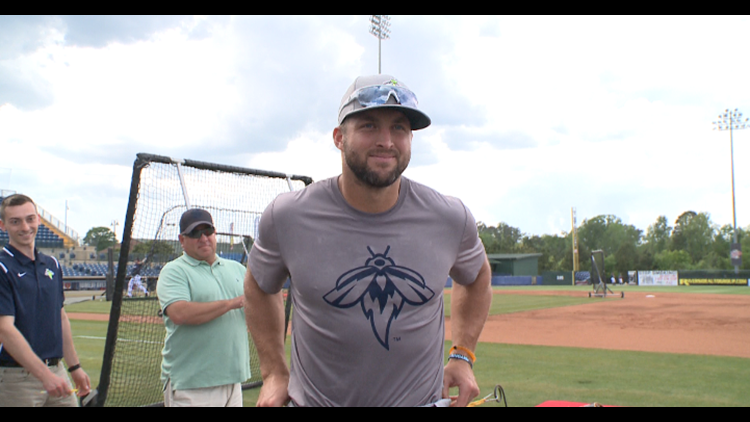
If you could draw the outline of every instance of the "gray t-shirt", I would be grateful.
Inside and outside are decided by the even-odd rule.
[[[289,275],[293,300],[290,396],[294,404],[301,406],[415,406],[428,404],[441,398],[444,360],[444,316],[443,291],[449,274],[455,283],[473,284],[485,259],[485,252],[478,235],[474,218],[459,199],[444,196],[425,186],[402,177],[398,202],[385,213],[373,214],[357,211],[344,200],[335,177],[312,184],[303,190],[279,195],[262,214],[258,236],[250,253],[249,266],[261,289],[270,294],[279,292]]]

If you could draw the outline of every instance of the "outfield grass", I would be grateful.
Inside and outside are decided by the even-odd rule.
[[[493,295],[492,303],[489,314],[496,315],[527,311],[588,304],[597,303],[586,296],[586,293],[582,293],[580,297],[545,295]],[[451,298],[449,294],[445,294],[445,315],[450,318],[451,312],[450,308],[451,302]],[[602,299],[605,300],[614,300],[612,299]]]
[[[616,292],[624,291],[627,297],[627,292],[651,292],[674,293],[713,294],[727,294],[750,295],[750,287],[744,286],[646,286],[624,285],[606,285]],[[552,292],[559,291],[569,291],[580,292],[584,295],[593,290],[592,286],[543,286],[497,286],[493,287],[494,290],[499,291],[507,290],[512,291],[548,291]]]
[[[477,349],[478,360],[474,369],[483,396],[490,393],[496,384],[502,384],[510,407],[534,406],[548,400],[559,400],[627,406],[718,406],[741,407],[750,406],[750,359],[727,357],[538,346],[480,343]],[[91,378],[95,388],[98,384],[107,323],[72,320],[74,339],[82,364]],[[583,306],[594,301],[585,297],[516,295],[494,295],[492,313],[518,312],[561,306]],[[686,286],[682,287],[647,287],[625,286],[620,288],[626,292],[636,292],[750,294],[750,289],[739,287]],[[557,291],[562,290],[588,292],[591,287],[555,286],[512,286],[497,289],[542,291],[546,290]],[[109,305],[105,302],[84,302],[66,306],[67,312],[97,312],[83,309],[97,309],[101,313],[109,313]],[[259,389],[244,392],[244,406],[255,406]],[[449,293],[446,297],[446,309],[449,309],[450,297]]]
[[[475,373],[483,394],[488,394],[498,382],[505,390],[509,406],[534,406],[548,400],[558,400],[626,406],[727,406],[734,407],[750,405],[750,400],[746,393],[750,387],[750,359],[679,354],[621,351],[607,351],[591,349],[480,343],[477,349],[478,360],[475,366]]]
[[[81,302],[65,305],[65,309],[67,313],[87,313],[106,314],[110,314],[111,307],[111,303],[103,300],[89,300],[87,301]]]

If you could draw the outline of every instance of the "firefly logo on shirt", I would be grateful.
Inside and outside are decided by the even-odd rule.
[[[53,280],[54,276],[54,274],[50,269],[46,269],[45,274],[45,276],[49,278],[51,280]]]
[[[412,306],[422,306],[434,297],[434,293],[426,284],[422,276],[417,272],[411,269],[397,265],[393,259],[387,256],[390,249],[389,245],[383,254],[377,254],[368,246],[370,258],[366,259],[364,266],[360,266],[344,273],[337,279],[335,288],[323,296],[324,300],[332,306],[343,309],[352,307],[359,304],[365,317],[369,320],[374,334],[379,343],[389,351],[389,335],[391,324],[398,316],[406,303]]]

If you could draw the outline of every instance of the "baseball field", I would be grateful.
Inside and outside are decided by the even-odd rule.
[[[475,371],[483,396],[492,392],[496,383],[503,386],[509,407],[535,406],[551,400],[621,406],[717,406],[750,407],[750,287],[651,287],[623,286],[613,290],[625,292],[625,298],[587,298],[590,287],[531,286],[495,288],[492,308],[478,345]],[[94,386],[98,384],[109,306],[107,302],[87,301],[66,306],[72,324],[77,350]],[[258,390],[245,391],[245,406],[254,406]],[[450,339],[450,315],[446,315],[446,333]],[[449,309],[450,292],[446,290],[446,309]],[[499,405],[487,402],[484,407]]]

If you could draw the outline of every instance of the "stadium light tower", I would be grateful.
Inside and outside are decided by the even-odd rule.
[[[724,110],[726,111],[718,116],[719,120],[713,122],[714,126],[714,130],[724,131],[729,129],[730,135],[731,166],[732,178],[732,198],[734,245],[738,244],[736,221],[735,190],[734,169],[733,146],[733,131],[736,130],[747,129],[750,125],[748,117],[743,120],[742,113],[735,108],[732,112],[728,109]],[[739,270],[738,259],[735,262],[735,258],[733,255],[732,258],[735,263],[735,273],[738,274]],[[741,258],[741,251],[738,257]]]
[[[117,228],[119,225],[119,224],[118,220],[112,220],[111,225],[112,229],[113,227],[113,232],[115,236],[115,237],[117,241]]]
[[[381,43],[383,39],[389,39],[390,29],[390,16],[386,15],[371,15],[369,20],[371,24],[369,32],[378,38],[378,74],[381,74]]]
[[[573,260],[573,280],[575,284],[575,273],[579,271],[580,267],[579,260],[578,241],[577,236],[577,231],[576,227],[577,223],[576,216],[576,208],[571,208],[572,230],[572,238]]]

